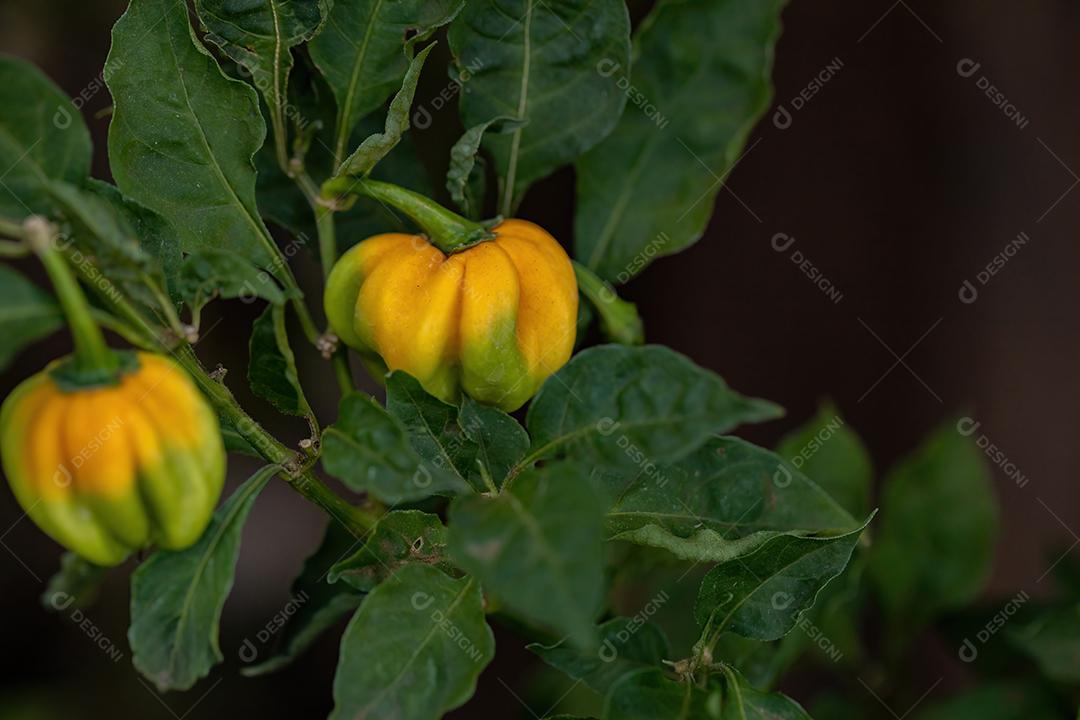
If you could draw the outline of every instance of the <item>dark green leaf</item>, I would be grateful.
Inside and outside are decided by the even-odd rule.
[[[412,563],[426,563],[448,571],[450,567],[445,558],[446,530],[438,516],[414,510],[392,511],[383,516],[361,548],[347,558],[341,559],[333,565],[328,575],[329,582],[341,581],[363,592],[369,592],[404,565]]]
[[[242,668],[242,674],[250,677],[274,672],[290,664],[313,644],[327,630],[360,605],[363,596],[344,585],[330,585],[327,581],[327,574],[330,567],[353,549],[359,542],[355,536],[336,521],[331,519],[320,547],[305,562],[301,572],[292,585],[288,602],[296,609],[287,619],[274,653],[259,663]],[[252,662],[259,658],[265,650],[262,638],[257,636],[256,642],[248,638],[240,651],[241,660]]]
[[[645,620],[617,617],[599,626],[600,651],[584,652],[564,642],[550,647],[535,643],[527,647],[547,663],[574,679],[582,681],[598,693],[605,694],[624,675],[644,667],[660,668],[664,660],[671,660],[670,650],[666,639],[659,627]]]
[[[484,468],[495,485],[499,487],[510,471],[525,455],[529,446],[529,437],[525,430],[514,418],[497,408],[477,403],[465,395],[457,422],[467,438],[477,444],[477,459]]]
[[[779,407],[761,400],[747,399],[729,389],[720,377],[693,364],[688,358],[662,346],[633,347],[609,345],[591,348],[580,353],[544,384],[528,410],[526,425],[533,440],[529,461],[564,453],[580,463],[605,467],[644,468],[676,461],[701,447],[710,437],[745,423],[773,419],[781,414]]]
[[[0,345],[0,371],[4,370],[25,346],[54,332],[64,324],[62,313],[54,298],[32,283],[15,270],[6,265],[0,265],[0,335],[5,339]]]
[[[226,250],[204,249],[193,253],[186,258],[180,269],[177,282],[179,293],[196,311],[214,298],[234,299],[238,298],[245,302],[251,302],[260,297],[274,304],[284,304],[285,297],[274,279],[266,272],[260,270],[239,254]]]
[[[480,211],[480,204],[483,198],[470,194],[470,177],[473,171],[485,132],[505,132],[519,128],[523,125],[509,116],[501,116],[480,123],[468,129],[454,145],[451,149],[449,166],[446,179],[446,187],[454,203],[469,217],[475,217]],[[491,125],[498,125],[494,130]]]
[[[312,417],[313,412],[302,390],[296,367],[294,354],[290,345],[286,327],[284,306],[270,304],[254,323],[250,343],[248,381],[254,394],[268,401],[280,412],[292,415]]]
[[[274,123],[283,128],[289,103],[288,92],[289,77],[293,64],[292,48],[310,39],[316,32],[329,11],[326,0],[210,0],[196,0],[195,4],[200,20],[207,29],[206,40],[220,47],[229,57],[247,70],[255,86],[262,94]]]
[[[725,562],[757,549],[763,543],[783,533],[834,533],[852,530],[860,524],[812,481],[770,452],[734,437],[710,438],[702,448],[677,463],[665,467],[648,466],[627,478],[619,474],[598,477],[614,501],[607,515],[606,527],[608,538],[666,549],[682,560]]]
[[[1080,684],[1080,604],[1062,609],[1044,612],[1042,616],[1022,627],[1008,629],[1007,636],[1012,644],[1034,660],[1045,675],[1053,681],[1070,684]]]
[[[159,300],[166,298],[165,291],[166,283],[159,260],[144,249],[122,206],[115,205],[109,196],[53,180],[47,186],[52,199],[67,221],[67,227],[77,248],[86,256],[94,258],[95,267],[127,296],[152,309],[159,307]]]
[[[657,669],[641,669],[624,676],[612,686],[606,698],[602,716],[603,720],[714,720],[720,719],[721,691],[715,687],[703,689],[692,683],[680,682],[670,679],[664,671]]]
[[[526,618],[566,633],[579,646],[590,646],[595,639],[594,621],[603,596],[602,506],[580,465],[560,464],[524,472],[497,497],[472,496],[458,499],[451,505],[449,542],[451,555],[457,565],[479,577],[486,592],[500,599],[508,608]]]
[[[87,607],[95,600],[108,569],[94,564],[71,552],[65,552],[61,558],[61,567],[50,580],[41,598],[42,605],[48,611],[62,611],[71,607],[78,608]]]
[[[990,572],[996,535],[998,511],[993,487],[983,457],[971,439],[961,435],[951,422],[936,431],[915,454],[898,464],[885,479],[881,499],[883,513],[872,548],[870,573],[880,595],[888,618],[908,636],[913,628],[929,620],[942,611],[959,607],[976,598]]]
[[[1018,720],[1060,720],[1065,715],[1046,688],[1030,683],[1001,681],[992,684],[984,681],[982,685],[937,702],[928,699],[925,707],[920,706],[918,712],[914,713],[914,720]]]
[[[703,579],[695,609],[695,616],[699,624],[707,628],[706,632],[715,635],[724,630],[762,641],[776,640],[790,631],[804,611],[811,607],[822,588],[845,568],[867,520],[858,530],[834,537],[803,537],[784,535],[769,540],[753,553],[740,559],[716,565]]]
[[[16,222],[34,213],[47,214],[51,208],[51,202],[45,185],[48,180],[61,180],[76,184],[82,184],[89,175],[92,150],[90,136],[79,111],[65,94],[32,64],[17,58],[0,55],[0,175],[4,183],[0,186],[0,215]]]
[[[387,113],[384,130],[366,138],[354,152],[345,160],[337,171],[338,175],[366,176],[396,146],[410,126],[409,113],[423,66],[434,45],[433,43],[417,54],[411,62],[403,80],[401,88],[395,96]]]
[[[342,398],[338,422],[325,430],[323,438],[323,464],[326,471],[357,492],[370,492],[384,502],[395,503],[421,499],[433,495],[467,492],[470,487],[458,475],[424,459],[414,448],[404,426],[372,398],[362,393],[354,393]]]
[[[378,0],[335,0],[325,29],[310,43],[311,56],[332,89],[337,101],[338,110],[335,149],[337,164],[345,157],[346,146],[354,128],[362,118],[382,105],[401,84],[409,65],[405,52],[406,36],[426,37],[436,28],[448,22],[460,9],[463,0],[400,0],[393,2]]]
[[[611,132],[624,108],[627,95],[597,69],[605,63],[629,66],[630,24],[624,0],[566,0],[551,4],[529,0],[478,0],[471,2],[450,27],[448,40],[462,80],[461,116],[467,128],[507,114],[525,123],[507,135],[488,135],[483,143],[493,156],[503,190],[500,212],[508,215],[529,184],[568,164]]]
[[[113,29],[113,43],[106,66],[106,79],[115,103],[109,138],[109,156],[112,171],[123,194],[162,216],[180,232],[184,251],[219,247],[238,252],[260,267],[273,267],[276,251],[256,208],[253,156],[263,143],[265,128],[255,92],[249,85],[227,78],[196,37],[189,23],[187,5],[180,0],[134,0]]]
[[[468,700],[474,692],[477,677],[494,656],[494,638],[486,625],[480,588],[474,578],[453,579],[429,565],[415,564],[403,567],[369,595],[349,625],[342,640],[340,658],[334,684],[335,707],[330,720],[353,720],[357,718],[394,718],[398,720],[436,720]]]
[[[188,689],[223,659],[218,643],[218,624],[222,609],[232,587],[243,527],[255,498],[279,468],[268,466],[255,473],[216,511],[211,522],[197,543],[184,551],[158,551],[139,566],[132,577],[131,624],[128,634],[136,669],[155,684],[159,690]]]
[[[845,422],[831,404],[823,404],[815,418],[783,438],[777,448],[777,453],[811,479],[851,514],[863,518],[870,510],[870,492],[873,479],[873,468],[869,454],[859,437]]]
[[[677,252],[699,240],[711,215],[716,194],[742,152],[751,128],[770,103],[773,48],[780,30],[779,15],[785,1],[691,0],[659,3],[635,37],[632,79],[626,63],[598,66],[597,78],[612,88],[625,87],[632,100],[611,136],[577,161],[577,214],[575,222],[575,256],[608,280],[623,283],[657,257]]]
[[[723,701],[719,720],[812,720],[800,705],[786,696],[779,693],[765,693],[754,688],[740,675],[733,670],[724,673],[724,685],[726,696]]]

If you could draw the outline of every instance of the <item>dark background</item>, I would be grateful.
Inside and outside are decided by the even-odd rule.
[[[766,445],[808,417],[822,398],[830,397],[865,440],[881,473],[939,424],[967,413],[1030,481],[1022,489],[995,467],[993,476],[1003,512],[997,557],[986,598],[1047,592],[1038,579],[1077,539],[1080,518],[1078,417],[1080,349],[1077,338],[1080,201],[1080,112],[1075,71],[1080,65],[1080,5],[1066,0],[937,2],[873,0],[821,3],[797,0],[787,9],[775,64],[776,101],[787,106],[830,63],[841,68],[781,130],[765,115],[719,200],[704,240],[678,256],[659,261],[625,289],[643,312],[650,340],[672,346],[720,373],[738,390],[784,404],[789,417],[746,433]],[[113,664],[68,616],[46,614],[37,602],[60,550],[24,519],[9,491],[0,491],[0,646],[0,718],[218,717],[227,712],[266,717],[324,717],[329,708],[337,637],[326,637],[299,665],[273,677],[251,681],[237,675],[237,649],[283,606],[293,576],[321,533],[321,514],[277,482],[263,494],[247,527],[235,590],[224,612],[221,646],[227,662],[190,693],[155,696],[132,670],[126,641],[128,568],[114,573],[87,616],[124,655]],[[122,2],[73,3],[57,0],[0,0],[0,51],[31,59],[72,96],[99,74]],[[511,696],[537,697],[533,667],[518,638],[503,629],[497,658],[481,680],[479,698],[452,717],[533,717]],[[520,215],[542,221],[560,237],[569,238],[573,175],[565,171],[534,188]],[[247,307],[235,305],[200,350],[209,363],[225,362],[237,388],[246,360],[224,354],[254,318]],[[924,638],[926,677],[946,676],[935,699],[971,682],[951,648]],[[27,351],[0,382],[4,392],[69,347],[63,336]],[[85,107],[97,148],[95,174],[106,178],[105,148],[107,93],[102,90]],[[984,287],[975,277],[1021,231],[1031,238]],[[843,295],[834,304],[790,259],[799,250]],[[975,84],[985,75],[1028,121],[1018,128]],[[980,287],[976,303],[960,303],[957,292],[966,279]],[[797,240],[785,253],[774,250],[769,241],[779,232]],[[956,71],[963,58],[982,64],[969,79]],[[317,268],[301,265],[301,281],[317,288]],[[231,464],[234,482],[253,468],[237,460]],[[446,83],[429,72],[424,86],[433,93]],[[286,424],[274,429],[299,439],[303,428]],[[453,135],[453,111],[438,116]],[[319,407],[332,418],[332,398],[325,397]],[[792,691],[805,696],[796,676]],[[323,371],[308,357],[308,371]]]

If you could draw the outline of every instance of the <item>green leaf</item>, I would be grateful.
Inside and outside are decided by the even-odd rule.
[[[793,700],[780,693],[766,693],[753,688],[737,671],[731,670],[724,673],[724,684],[727,696],[722,705],[720,720],[812,720],[801,706]]]
[[[1015,720],[1020,717],[1026,720],[1059,720],[1063,717],[1062,710],[1046,687],[1029,682],[992,681],[988,682],[984,680],[981,686],[972,688],[935,703],[928,700],[914,715],[914,720]]]
[[[132,577],[131,624],[128,634],[136,669],[162,691],[173,689],[186,690],[207,674],[212,667],[223,659],[218,643],[218,625],[222,609],[232,587],[243,527],[255,498],[273,475],[279,471],[278,466],[268,466],[260,470],[239,487],[215,513],[211,522],[197,543],[182,551],[157,551],[137,568]]]
[[[403,80],[401,88],[395,96],[389,107],[383,131],[369,136],[360,145],[342,164],[337,170],[337,175],[367,176],[380,161],[390,153],[410,127],[409,113],[421,71],[427,58],[435,44],[433,43],[421,51],[411,62]]]
[[[529,446],[529,437],[526,431],[514,418],[497,408],[479,403],[464,395],[458,419],[458,423],[467,438],[477,445],[476,457],[496,486],[500,487],[512,468],[525,456]]]
[[[470,177],[476,164],[477,156],[485,132],[505,132],[519,128],[524,125],[510,116],[501,116],[480,123],[468,129],[452,147],[450,153],[450,162],[446,178],[446,187],[454,203],[469,217],[476,217],[481,211],[482,197],[474,196],[470,191]],[[492,129],[493,124],[498,127]]]
[[[717,565],[703,579],[695,609],[695,618],[712,636],[726,630],[747,637],[765,641],[779,639],[790,631],[804,611],[810,608],[823,587],[844,570],[863,529],[870,523],[869,518],[858,530],[834,537],[803,537],[783,535],[771,539],[750,555]]]
[[[858,436],[840,416],[834,406],[828,403],[822,405],[815,417],[803,426],[783,438],[777,448],[777,453],[821,487],[853,516],[864,517],[870,510],[870,493],[873,480],[873,468],[869,453]]]
[[[1074,605],[1067,608],[1045,611],[1041,616],[1021,627],[1008,629],[1007,633],[1010,643],[1036,662],[1044,675],[1055,682],[1075,685],[1080,684],[1080,605]]]
[[[539,656],[548,664],[576,680],[580,680],[598,693],[606,694],[613,685],[626,674],[642,668],[659,668],[671,655],[667,640],[658,626],[638,618],[617,617],[599,625],[600,652],[584,652],[564,642],[551,646],[544,646],[536,642],[526,647]]]
[[[72,552],[65,552],[61,557],[61,567],[49,581],[45,591],[41,597],[42,606],[49,611],[62,611],[71,607],[83,608],[93,603],[97,596],[108,569],[94,564]]]
[[[294,63],[291,48],[312,39],[329,11],[327,0],[197,0],[195,6],[202,23],[207,30],[206,40],[221,48],[226,55],[248,71],[256,88],[262,93],[271,116],[284,130],[288,96],[289,76]]]
[[[369,592],[400,568],[411,563],[426,563],[447,571],[451,569],[445,557],[447,531],[438,516],[415,510],[401,510],[388,513],[381,518],[375,528],[359,550],[345,559],[339,559],[329,571],[328,581],[335,584],[338,580],[360,591]]]
[[[59,306],[53,297],[28,280],[17,271],[6,265],[0,265],[0,335],[5,339],[0,345],[0,371],[6,369],[17,354],[27,345],[45,337],[64,325],[63,316]]]
[[[371,397],[362,393],[353,393],[342,398],[338,422],[324,431],[322,459],[325,470],[356,492],[370,492],[383,502],[394,503],[417,500],[431,496],[469,492],[469,486],[457,474],[424,459],[414,448],[405,427]]]
[[[494,656],[494,637],[486,624],[480,588],[474,578],[453,579],[431,566],[415,564],[403,567],[371,593],[351,621],[342,640],[340,658],[334,682],[335,707],[330,720],[342,720],[366,717],[402,720],[436,720],[450,710],[464,704],[474,693],[477,677]]]
[[[313,413],[300,384],[294,356],[287,333],[284,306],[270,304],[254,323],[250,340],[248,379],[253,393],[269,402],[282,413],[300,416],[312,417]]]
[[[626,63],[598,66],[598,78],[613,88],[626,86],[634,105],[626,109],[612,135],[577,161],[577,213],[575,221],[575,256],[606,279],[624,283],[655,258],[680,251],[700,239],[723,181],[741,155],[750,130],[771,102],[770,77],[774,46],[780,30],[779,16],[785,0],[742,2],[735,0],[661,1],[635,35],[632,79]]]
[[[80,112],[63,92],[32,64],[17,58],[0,55],[0,180],[0,215],[16,222],[34,213],[47,214],[52,207],[46,186],[49,179],[81,184],[89,175],[92,150],[90,137]]]
[[[166,281],[159,260],[144,249],[122,206],[116,206],[108,196],[62,182],[52,181],[47,186],[52,199],[67,221],[67,225],[76,246],[85,256],[94,258],[95,267],[126,295],[157,312],[159,298],[165,298]]]
[[[529,408],[526,425],[532,438],[531,461],[562,453],[583,464],[619,468],[641,468],[673,462],[697,450],[713,435],[727,431],[743,423],[769,420],[782,414],[778,407],[768,402],[745,398],[731,390],[719,376],[693,364],[688,358],[662,346],[631,347],[610,344],[582,351],[543,385]]]
[[[613,500],[605,525],[608,538],[661,548],[684,560],[722,563],[751,552],[779,534],[836,533],[855,529],[860,524],[812,481],[772,453],[735,437],[711,438],[699,450],[675,464],[661,467],[649,466],[627,478],[620,474],[598,477]]]
[[[602,720],[702,720],[719,718],[721,691],[715,687],[703,689],[692,683],[678,682],[669,678],[664,671],[657,669],[641,669],[624,676],[612,686],[605,699]]]
[[[451,505],[449,543],[451,556],[457,565],[480,578],[486,592],[500,599],[509,609],[530,620],[566,633],[578,646],[590,646],[597,635],[594,623],[603,595],[602,505],[581,465],[560,464],[522,473],[495,498],[479,496],[459,498]]]
[[[177,281],[179,294],[197,311],[214,298],[238,299],[248,303],[260,298],[279,305],[285,302],[284,294],[273,278],[267,273],[257,268],[241,255],[227,250],[203,249],[190,254],[180,268]]]
[[[275,652],[261,662],[241,668],[241,674],[250,677],[268,674],[287,666],[314,644],[323,633],[359,606],[363,596],[345,585],[330,585],[326,581],[329,568],[360,542],[340,523],[331,519],[319,548],[305,562],[301,572],[292,584],[289,602],[297,608],[284,625]],[[251,662],[261,656],[265,649],[260,645],[248,638],[240,652],[241,659]]]
[[[263,143],[266,130],[254,89],[244,83],[227,78],[191,30],[186,4],[182,0],[134,0],[114,28],[112,46],[104,73],[115,104],[109,135],[110,167],[123,194],[162,216],[180,232],[184,251],[224,248],[243,255],[256,265],[283,271],[274,265],[276,249],[256,210],[253,156]]]
[[[406,55],[406,36],[427,37],[435,29],[450,21],[463,5],[462,0],[400,0],[393,2],[378,0],[335,0],[326,27],[309,45],[311,57],[328,82],[337,101],[338,110],[335,154],[338,164],[345,155],[346,146],[354,128],[362,118],[382,105],[401,84],[410,63]]]
[[[460,110],[464,126],[468,128],[508,114],[524,123],[507,135],[488,135],[483,143],[492,155],[502,184],[501,214],[509,215],[530,184],[573,160],[612,132],[626,102],[626,94],[596,69],[603,63],[629,64],[630,24],[624,0],[567,0],[552,4],[531,0],[478,0],[471,2],[449,28],[449,41],[462,83]]]
[[[997,527],[998,510],[994,491],[982,454],[971,439],[960,434],[952,422],[939,428],[918,451],[895,467],[885,479],[881,495],[882,515],[872,548],[870,573],[892,625],[909,637],[914,627],[928,621],[941,612],[963,606],[978,596],[991,570]]]

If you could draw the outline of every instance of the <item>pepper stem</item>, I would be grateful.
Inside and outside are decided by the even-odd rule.
[[[101,329],[93,319],[85,296],[56,243],[58,236],[56,226],[40,216],[32,216],[23,223],[23,236],[28,246],[40,259],[51,281],[71,331],[75,345],[74,368],[77,372],[106,376],[114,375],[119,369],[117,357],[107,346]]]
[[[424,196],[392,184],[374,180],[344,177],[331,180],[323,184],[323,198],[332,199],[347,195],[357,195],[369,197],[402,212],[416,223],[434,246],[447,255],[463,250],[482,242],[493,239],[494,235],[484,224],[466,219]]]
[[[572,261],[579,289],[596,309],[600,316],[602,332],[608,340],[625,345],[638,345],[644,343],[644,327],[635,305],[618,297],[613,288],[584,265],[576,261]]]

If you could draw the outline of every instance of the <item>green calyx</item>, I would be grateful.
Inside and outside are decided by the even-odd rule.
[[[434,246],[447,255],[462,251],[495,238],[489,227],[498,222],[482,223],[469,220],[455,213],[422,195],[389,183],[362,178],[340,177],[326,182],[322,188],[323,199],[340,204],[344,198],[345,206],[356,196],[368,197],[402,212],[416,223]]]
[[[115,358],[116,366],[112,369],[88,366],[79,363],[77,356],[70,356],[57,361],[48,370],[49,375],[63,393],[73,393],[97,387],[114,386],[118,384],[123,376],[138,371],[141,366],[137,355],[134,351],[110,351]]]

